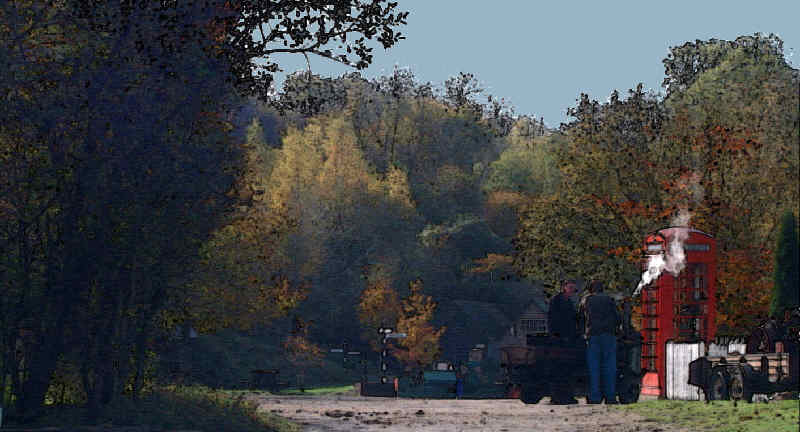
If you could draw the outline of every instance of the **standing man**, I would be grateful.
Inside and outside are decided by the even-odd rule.
[[[463,392],[465,376],[467,371],[467,367],[463,364],[459,364],[455,371],[456,373],[456,398],[460,400],[463,395]]]
[[[616,404],[616,339],[615,332],[620,323],[620,318],[614,300],[604,293],[604,285],[598,281],[592,281],[589,286],[589,294],[582,300],[581,307],[585,321],[585,337],[587,341],[586,357],[589,376],[589,394],[587,398],[587,404],[599,404],[604,397],[606,404]]]
[[[574,299],[576,292],[576,283],[572,280],[564,280],[562,284],[560,293],[553,297],[548,308],[548,329],[555,338],[556,343],[560,346],[574,348],[577,341],[576,310]],[[571,374],[562,374],[564,379],[552,382],[552,392],[551,403],[559,405],[579,403],[574,397],[574,385]],[[573,367],[570,365],[550,365],[556,367]]]
[[[575,303],[574,299],[576,291],[576,283],[572,280],[566,280],[562,282],[562,289],[560,293],[553,297],[550,303],[548,311],[548,328],[551,334],[566,341],[573,341],[577,338],[576,317]]]

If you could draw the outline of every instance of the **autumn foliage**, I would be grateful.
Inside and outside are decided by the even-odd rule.
[[[484,213],[487,222],[493,231],[504,237],[510,237],[515,234],[518,224],[518,213],[520,208],[526,201],[524,194],[515,191],[497,190],[489,193],[486,201]]]
[[[368,282],[367,286],[362,293],[358,307],[358,314],[362,329],[362,338],[369,342],[374,350],[380,350],[380,343],[377,339],[376,332],[379,327],[393,325],[398,321],[402,310],[399,298],[396,292],[392,287],[390,278],[381,266],[375,266],[369,269]]]
[[[317,366],[321,366],[324,356],[324,351],[316,344],[308,338],[309,327],[314,322],[308,322],[299,317],[295,316],[294,321],[294,327],[291,333],[286,339],[283,344],[284,351],[287,359],[294,365],[296,375],[297,383],[302,391],[305,387],[305,373],[307,368]]]
[[[507,255],[488,253],[486,257],[473,260],[474,266],[471,270],[472,273],[489,273],[491,280],[494,280],[496,273],[500,276],[512,272],[513,257]]]
[[[437,329],[432,325],[436,304],[431,296],[423,294],[421,280],[412,281],[409,285],[409,295],[401,300],[391,285],[391,280],[383,266],[375,265],[368,269],[368,285],[362,293],[358,311],[363,331],[362,336],[377,352],[383,347],[375,332],[380,327],[394,327],[394,331],[405,333],[405,338],[392,340],[392,354],[409,367],[417,368],[433,361],[439,355],[439,340],[445,329],[444,327]]]
[[[397,324],[398,331],[406,333],[406,338],[399,340],[398,348],[392,351],[395,356],[408,366],[417,368],[431,363],[439,354],[439,340],[447,328],[443,327],[436,329],[431,323],[435,310],[436,304],[431,297],[422,293],[422,283],[419,279],[410,283],[410,295],[402,303],[402,315]]]
[[[721,252],[719,257],[717,287],[717,319],[718,333],[722,335],[740,336],[748,333],[767,318],[772,288],[772,251],[764,248],[750,248]]]
[[[283,345],[288,358],[292,364],[299,368],[307,367],[322,364],[323,354],[322,349],[312,342],[307,337],[300,335],[292,335],[287,338]]]

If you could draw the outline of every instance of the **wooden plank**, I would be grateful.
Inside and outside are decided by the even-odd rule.
[[[665,371],[665,380],[666,386],[665,391],[665,395],[667,399],[672,399],[674,396],[672,387],[674,379],[672,372],[674,368],[674,353],[673,342],[666,342],[665,352],[666,350]]]
[[[728,353],[737,352],[741,354],[746,354],[746,344],[742,343],[735,343],[731,342],[733,343],[728,344]]]
[[[680,400],[700,400],[699,389],[696,387],[688,384],[688,371],[690,362],[700,357],[704,351],[704,347],[702,343],[693,343],[692,344],[667,342],[666,385],[666,395],[667,399]]]
[[[682,370],[681,385],[688,400],[699,400],[700,389],[698,387],[690,385],[688,382],[689,376],[689,363],[700,357],[704,351],[703,344],[701,343],[697,343],[692,345],[690,350],[687,351],[687,356],[684,360],[685,365]]]
[[[728,346],[723,344],[710,343],[708,349],[708,357],[716,357],[727,356],[728,352]]]

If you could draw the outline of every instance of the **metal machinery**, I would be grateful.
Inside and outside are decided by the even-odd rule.
[[[505,371],[509,394],[527,404],[538,403],[546,395],[554,396],[568,387],[575,396],[586,395],[588,386],[588,371],[586,363],[586,345],[584,340],[580,339],[567,343],[552,335],[527,335],[527,346],[509,346],[500,348],[501,366]],[[633,403],[639,400],[641,385],[641,335],[631,327],[630,307],[627,301],[620,305],[623,312],[623,329],[617,337],[617,395],[620,403]]]
[[[754,394],[766,394],[785,391],[797,391],[800,379],[800,308],[787,312],[782,321],[770,320],[754,330],[748,339],[747,354],[730,353],[726,356],[712,357],[701,357],[689,363],[689,383],[702,388],[707,400],[720,400],[733,399],[751,402]]]
[[[644,287],[641,296],[641,333],[643,338],[641,368],[646,371],[643,380],[642,394],[664,396],[666,387],[666,341],[686,342],[702,340],[708,343],[714,338],[716,330],[714,321],[716,313],[715,291],[716,265],[716,241],[711,235],[689,227],[669,227],[650,234],[645,239],[646,258],[643,263],[645,272],[652,258],[659,258],[669,262],[681,253],[685,254],[685,266],[676,277],[665,270],[655,281]]]

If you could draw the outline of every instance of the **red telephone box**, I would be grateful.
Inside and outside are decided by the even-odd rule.
[[[712,236],[696,229],[685,227],[669,227],[647,235],[645,243],[646,258],[643,263],[645,272],[652,256],[660,254],[667,259],[675,259],[678,245],[683,242],[682,250],[685,256],[685,266],[676,277],[664,269],[658,278],[643,288],[641,293],[642,367],[646,372],[642,384],[642,394],[664,396],[666,386],[666,341],[685,342],[703,341],[707,344],[713,339],[716,331],[715,320],[716,309],[715,296],[716,260],[716,242]]]

